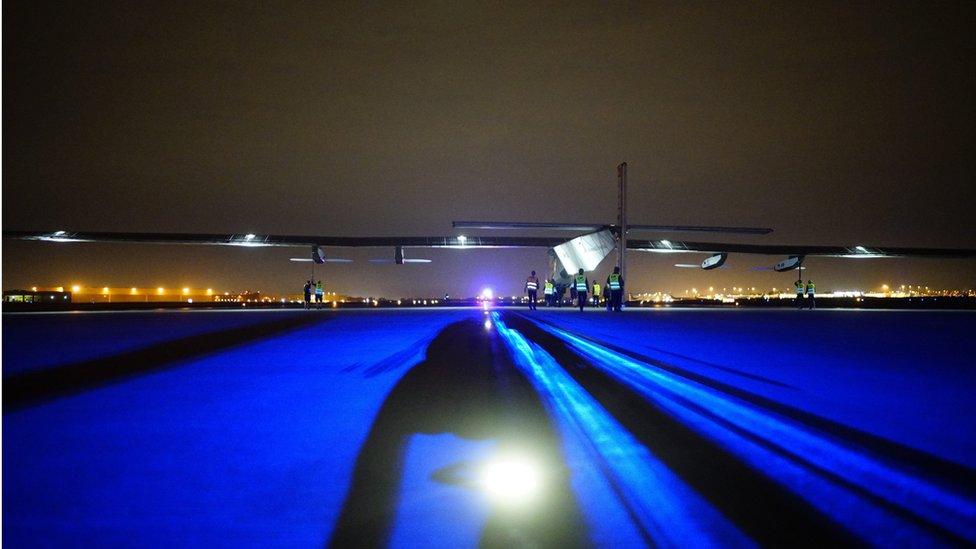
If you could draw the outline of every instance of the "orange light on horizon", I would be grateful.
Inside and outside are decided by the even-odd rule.
[[[31,292],[32,291],[36,292],[38,288],[36,286],[32,286],[31,288]]]
[[[182,293],[185,295],[189,294],[189,290],[190,291],[188,287],[184,287],[182,290]]]
[[[157,289],[157,293],[161,295],[164,293],[164,288],[162,287],[158,287]]]
[[[72,292],[75,293],[79,293],[81,288],[80,287],[79,285],[72,285],[71,288]]]
[[[106,295],[110,293],[110,291],[108,287],[103,287],[103,294],[107,294]]]
[[[130,289],[130,294],[135,295],[137,292],[137,288],[133,287],[131,288]]]
[[[209,287],[206,291],[206,295],[210,296],[211,295],[213,294],[213,290],[210,288]]]

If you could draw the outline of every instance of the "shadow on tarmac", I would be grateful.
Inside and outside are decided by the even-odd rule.
[[[332,316],[302,314],[298,313],[271,321],[218,332],[200,334],[164,342],[140,349],[105,358],[99,358],[15,374],[3,379],[3,414],[56,398],[77,393],[139,375],[176,366],[189,359],[266,338],[333,318]]]
[[[501,546],[573,547],[586,545],[587,536],[576,500],[570,488],[557,437],[539,398],[508,357],[497,336],[474,319],[448,325],[428,346],[425,359],[404,375],[383,404],[357,459],[351,487],[329,544],[334,547],[371,547],[387,545],[394,523],[406,446],[412,434],[450,433],[466,439],[494,439],[500,448],[528,446],[536,451],[542,462],[550,464],[545,499],[531,509],[521,509],[517,515],[498,509],[493,510],[481,534],[480,546]],[[441,470],[435,477],[450,475]]]

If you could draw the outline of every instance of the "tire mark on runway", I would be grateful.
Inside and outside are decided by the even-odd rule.
[[[646,399],[610,378],[555,336],[544,331],[523,317],[514,318],[506,315],[512,325],[553,356],[571,376],[619,421],[632,434],[668,467],[739,527],[751,538],[762,545],[781,545],[801,542],[821,546],[850,545],[857,541],[808,503],[721,447],[660,409],[649,404]]]
[[[642,353],[596,340],[569,330],[543,319],[523,317],[527,320],[540,325],[570,333],[575,337],[628,358],[653,366],[685,379],[699,383],[722,393],[744,400],[757,407],[785,416],[806,426],[823,432],[874,453],[881,459],[907,469],[933,483],[963,492],[967,497],[976,498],[976,470],[918,449],[907,446],[809,412],[729,384],[688,370]]]
[[[334,319],[335,315],[298,313],[285,318],[228,330],[190,336],[153,345],[149,347],[105,358],[92,359],[44,369],[15,374],[3,379],[3,414],[9,412],[124,380],[140,375],[177,366],[191,359],[274,336],[290,331]]]
[[[767,473],[860,536],[875,543],[891,543],[897,540],[919,542],[964,543],[975,538],[976,503],[956,490],[932,483],[914,474],[912,467],[892,465],[856,445],[848,446],[830,436],[777,415],[774,411],[764,410],[706,386],[676,377],[654,365],[638,362],[555,328],[537,328],[539,335],[579,361],[590,362],[622,390],[638,392],[650,405],[691,426],[702,435],[719,442],[736,457]],[[534,324],[523,317],[522,321],[531,329]]]

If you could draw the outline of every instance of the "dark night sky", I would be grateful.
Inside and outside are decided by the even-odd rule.
[[[630,164],[630,219],[636,223],[739,224],[772,226],[777,232],[746,241],[976,248],[972,209],[976,201],[976,2],[849,5],[842,3],[581,4],[575,7],[449,2],[399,7],[267,3],[139,2],[7,2],[3,4],[3,223],[5,229],[238,232],[340,235],[451,235],[451,220],[612,221],[615,214],[615,166],[624,159]],[[297,291],[309,266],[286,261],[307,251],[95,244],[65,245],[6,241],[3,250],[3,288],[74,283],[96,286],[204,286]],[[545,268],[543,250],[407,252],[436,259],[430,266],[353,265],[318,270],[339,291],[394,295],[472,293],[488,282],[508,293],[520,290],[525,270]],[[905,282],[971,288],[976,261],[810,260],[811,274],[825,290]],[[786,286],[792,275],[747,271],[747,266],[774,263],[778,258],[732,257],[730,269],[705,273],[669,268],[692,257],[631,254],[631,289],[682,289],[693,286]],[[332,253],[357,259],[392,256],[392,249]]]

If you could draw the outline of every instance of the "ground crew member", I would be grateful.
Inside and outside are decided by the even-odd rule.
[[[552,279],[545,281],[544,295],[547,307],[551,307],[553,304],[553,297],[555,292],[555,288]]]
[[[594,306],[597,307],[599,306],[601,295],[601,289],[602,291],[601,285],[597,282],[595,280],[592,286],[592,291],[594,302]]]
[[[808,280],[806,287],[807,297],[809,303],[809,307],[811,310],[815,309],[815,286],[812,280]]]
[[[798,279],[794,284],[795,288],[796,300],[795,299],[797,309],[802,309],[804,305],[804,285],[802,280]]]
[[[575,278],[573,287],[575,291],[578,305],[581,312],[583,311],[586,304],[589,287],[588,279],[586,277],[582,268],[580,268]]]
[[[614,311],[618,312],[622,311],[622,299],[624,288],[624,280],[620,275],[620,269],[619,266],[614,268],[614,270],[612,274],[608,276],[606,284],[610,291],[610,308]]]
[[[312,291],[312,280],[307,280],[305,284],[303,289],[304,293],[304,309],[309,309],[310,307]]]
[[[530,276],[526,278],[525,291],[527,292],[529,299],[529,310],[536,310],[537,291],[539,283],[539,281],[534,270],[533,269]]]
[[[315,286],[315,297],[317,308],[321,308],[323,300],[324,292],[323,286],[321,280],[318,280]]]

